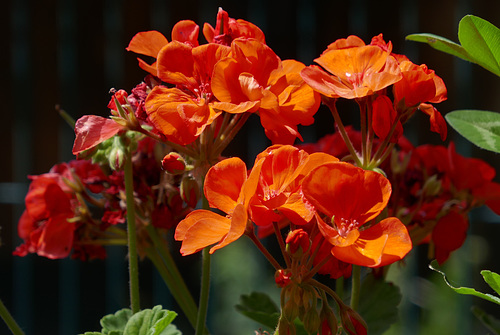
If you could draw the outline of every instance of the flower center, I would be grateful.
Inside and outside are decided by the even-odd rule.
[[[338,233],[341,237],[346,238],[351,231],[358,228],[360,225],[357,220],[353,219],[345,219],[343,218],[337,219],[333,216],[331,222],[333,227],[337,230]]]

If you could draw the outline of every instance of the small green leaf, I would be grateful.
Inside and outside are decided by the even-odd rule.
[[[235,306],[237,311],[255,321],[273,330],[277,325],[280,316],[280,312],[277,306],[267,294],[258,292],[253,292],[249,295],[242,295],[240,298],[240,304]]]
[[[483,310],[476,306],[473,306],[471,309],[473,314],[492,332],[495,334],[500,334],[500,320],[497,319],[491,315],[488,314]]]
[[[461,19],[459,24],[458,37],[462,46],[475,61],[478,64],[498,76],[500,76],[500,30],[488,21],[472,15],[467,15]]]
[[[163,307],[159,305],[149,309],[142,310],[134,315],[129,319],[122,335],[151,335],[154,330],[153,328],[158,321],[168,316],[169,311],[161,309]]]
[[[438,265],[437,261],[433,260],[429,265],[429,268],[441,274],[446,284],[456,292],[460,294],[467,295],[472,295],[486,300],[500,305],[500,298],[496,296],[491,295],[476,291],[475,289],[464,287],[455,287],[451,285],[448,281],[446,276],[445,273],[437,269]]]
[[[402,297],[398,287],[381,279],[377,279],[370,273],[363,281],[361,289],[363,297],[360,301],[358,311],[368,325],[368,330],[370,335],[377,334],[382,334],[394,323],[398,321],[398,306]]]
[[[471,142],[481,148],[495,152],[500,154],[500,113],[476,110],[458,110],[446,114],[445,117],[449,124],[459,133]]]
[[[426,33],[422,33],[420,34],[413,34],[406,36],[407,40],[426,43],[435,49],[452,55],[471,62],[475,62],[475,61],[462,46],[450,40],[440,36],[432,34]]]
[[[500,275],[494,272],[488,270],[484,270],[480,272],[482,273],[481,274],[486,283],[498,294],[500,294]]]
[[[116,313],[104,316],[100,321],[102,328],[102,334],[109,334],[110,332],[117,331],[121,334],[125,328],[128,321],[132,315],[132,311],[129,309],[122,309],[116,312]]]

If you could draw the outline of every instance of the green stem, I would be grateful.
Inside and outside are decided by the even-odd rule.
[[[185,314],[192,326],[195,327],[198,310],[197,306],[171,255],[170,251],[166,246],[165,242],[160,239],[157,229],[151,225],[147,225],[146,229],[154,245],[155,253],[148,254],[148,256],[154,264],[170,291]]]
[[[127,151],[124,166],[124,173],[126,197],[127,218],[129,269],[130,301],[132,312],[137,313],[140,309],[139,284],[139,277],[137,247],[136,225],[133,183],[133,177],[131,153]]]
[[[205,325],[208,307],[209,292],[210,282],[210,270],[211,256],[209,252],[209,248],[207,247],[202,250],[202,271],[201,286],[199,304],[199,308],[197,317],[196,328],[196,335],[204,334],[205,330]]]
[[[0,315],[12,333],[14,335],[24,335],[24,333],[21,329],[8,310],[2,301],[0,299]]]
[[[347,133],[339,115],[337,110],[336,105],[335,99],[331,99],[323,96],[323,103],[328,106],[334,118],[336,124],[341,136],[349,151],[354,161],[357,166],[361,166],[361,162],[359,157]]]
[[[208,309],[209,292],[210,284],[210,272],[211,256],[209,252],[209,247],[207,247],[202,250],[202,271],[201,282],[200,295],[198,307],[198,312],[196,324],[196,330],[195,335],[199,335],[207,332],[205,323]],[[202,205],[203,209],[210,209],[208,202],[203,192],[202,201]]]
[[[343,299],[344,291],[344,278],[343,276],[336,279],[335,284],[335,290],[338,296],[342,299]]]
[[[361,267],[358,265],[352,265],[352,273],[351,300],[350,305],[352,309],[356,311],[358,307],[359,303],[360,296],[361,282]]]

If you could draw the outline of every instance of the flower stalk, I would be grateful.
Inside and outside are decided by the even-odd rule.
[[[131,153],[127,149],[124,166],[124,173],[126,197],[127,217],[128,246],[129,270],[130,303],[132,312],[135,313],[139,312],[140,308],[139,279],[137,244],[136,228],[135,207],[133,184],[133,175]]]

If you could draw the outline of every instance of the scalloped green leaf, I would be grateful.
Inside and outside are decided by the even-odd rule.
[[[130,309],[121,309],[113,314],[105,315],[100,321],[102,328],[102,334],[110,334],[116,331],[123,333],[125,326],[133,313]]]
[[[236,310],[242,314],[255,321],[271,329],[275,328],[279,320],[280,312],[277,306],[271,298],[267,294],[259,292],[253,292],[249,295],[241,295],[239,304],[235,306]]]
[[[399,317],[398,310],[398,306],[401,300],[402,296],[398,287],[383,280],[375,278],[371,273],[364,278],[361,289],[363,297],[360,301],[358,311],[368,325],[369,334],[374,335],[383,334],[390,326],[398,321]]]
[[[407,40],[425,43],[437,50],[447,53],[460,58],[471,62],[475,62],[475,61],[462,46],[450,40],[440,36],[428,33],[421,33],[419,34],[413,34],[406,36]]]
[[[471,142],[481,148],[495,152],[500,154],[500,113],[490,112],[492,111],[468,110],[458,110],[446,114],[445,117],[449,124],[459,133]]]
[[[458,35],[459,40],[462,46],[476,63],[500,77],[500,29],[484,19],[471,15],[467,15],[461,19],[459,24]]]
[[[494,272],[487,270],[483,270],[482,269],[481,274],[486,283],[498,294],[500,294],[500,275]]]
[[[486,300],[500,305],[500,298],[496,296],[494,296],[490,294],[479,292],[472,288],[462,287],[455,287],[450,284],[444,272],[438,269],[438,264],[436,260],[434,260],[429,264],[429,268],[441,274],[446,284],[457,293],[465,295],[472,295]]]
[[[165,329],[166,325],[163,323],[160,328],[159,331],[155,330],[155,325],[159,322],[166,318],[171,319],[169,323],[174,319],[176,315],[175,313],[167,310],[162,309],[162,306],[158,305],[150,309],[141,310],[141,311],[131,316],[124,329],[123,335],[156,335],[160,334]],[[175,314],[172,319],[172,313]]]

